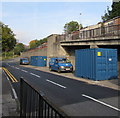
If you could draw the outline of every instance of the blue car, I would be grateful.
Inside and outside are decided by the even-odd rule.
[[[20,65],[28,65],[29,63],[29,59],[27,58],[21,58],[20,61]]]
[[[49,62],[49,69],[50,71],[54,70],[60,72],[58,73],[63,72],[73,72],[73,65],[69,62],[71,61],[69,61],[65,58],[51,58]]]

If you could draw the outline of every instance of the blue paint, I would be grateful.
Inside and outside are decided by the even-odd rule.
[[[47,61],[47,57],[45,56],[31,56],[30,61],[30,65],[43,67],[46,66]]]
[[[63,72],[61,71],[67,72],[65,71],[73,72],[73,65],[65,58],[51,58],[49,62],[49,69],[51,70],[55,70],[59,72]]]
[[[118,70],[117,66],[118,68],[117,57],[117,49],[109,49],[99,48],[95,48],[93,49],[86,49],[76,50],[75,53],[75,76],[80,77],[87,78],[93,80],[106,80],[110,79],[117,78],[118,74]]]

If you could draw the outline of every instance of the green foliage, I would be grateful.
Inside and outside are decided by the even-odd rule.
[[[69,34],[74,31],[75,31],[79,30],[79,26],[80,28],[81,30],[82,26],[81,24],[79,25],[78,22],[74,21],[72,21],[70,22],[65,24],[64,29],[65,32]]]
[[[43,38],[45,39],[38,40],[37,45],[38,46],[46,42],[47,42],[47,38]]]
[[[9,51],[13,49],[16,43],[15,35],[11,29],[6,25],[5,25],[0,22],[0,26],[2,27],[2,51]]]
[[[21,55],[19,54],[25,50],[25,49],[24,45],[22,43],[18,43],[14,48],[14,54],[17,55]]]
[[[120,1],[118,2],[113,2],[112,5],[112,10],[109,10],[109,7],[107,7],[107,13],[106,10],[104,16],[102,16],[102,20],[105,21],[109,20],[115,17],[120,16]]]
[[[36,40],[38,39],[30,41],[29,46],[31,48],[35,48],[41,45],[46,42],[47,42],[47,38],[43,38],[45,39]]]
[[[111,19],[115,17],[120,16],[120,1],[118,2],[113,2],[112,7],[112,11],[109,12],[110,15],[109,16],[110,20]]]
[[[29,46],[30,48],[34,48],[38,46],[37,45],[38,41],[36,40],[32,40],[31,42],[30,40]]]

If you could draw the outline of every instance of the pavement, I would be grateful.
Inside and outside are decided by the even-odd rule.
[[[1,83],[0,86],[1,90],[0,88],[1,92],[0,90],[0,117],[5,117],[12,116],[10,117],[17,116],[18,116],[18,105],[16,100],[13,95],[12,91],[12,87],[10,81],[9,83],[9,79],[8,81],[7,78],[5,74],[0,67],[0,75],[2,75],[0,78]]]
[[[49,68],[47,67],[40,67],[28,65],[21,65],[21,66],[29,68],[31,68],[45,72],[51,73],[57,75],[65,77],[76,80],[88,83],[89,84],[97,85],[101,86],[106,87],[117,90],[120,90],[120,79],[115,79],[100,81],[95,81],[83,78],[76,77],[75,78],[74,73],[68,73],[64,72],[60,73],[53,71],[49,71]]]

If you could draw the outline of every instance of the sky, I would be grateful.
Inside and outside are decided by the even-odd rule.
[[[62,34],[64,31],[64,25],[69,22],[72,21],[77,21],[77,22],[82,24],[84,27],[87,26],[96,24],[101,21],[101,16],[105,14],[104,13],[108,5],[111,9],[111,4],[113,4],[109,1],[107,2],[2,2],[2,18],[0,19],[3,23],[7,25],[12,29],[16,36],[17,41],[26,44],[24,45],[28,45],[31,40],[40,39],[44,38],[52,34]]]

